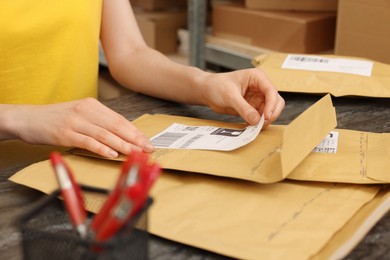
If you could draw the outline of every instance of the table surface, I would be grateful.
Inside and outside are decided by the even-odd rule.
[[[19,233],[9,222],[21,213],[25,207],[45,195],[30,188],[10,182],[8,178],[16,172],[32,163],[47,159],[50,152],[55,148],[48,146],[34,146],[14,141],[0,142],[0,259],[23,259],[19,244],[20,240]],[[357,130],[381,133],[390,133],[390,99],[383,99],[352,97],[332,98],[336,110],[338,123],[337,128]],[[134,119],[146,113],[153,114],[168,114],[235,122],[240,121],[238,117],[217,114],[204,107],[184,105],[165,101],[130,92],[120,97],[104,102],[104,103],[130,120]],[[378,222],[352,252],[345,259],[390,259],[390,212]],[[152,236],[149,246],[149,258],[161,260],[168,259],[228,259],[230,258],[154,236]],[[322,97],[318,95],[314,95],[282,93],[286,101],[286,108],[275,124],[287,124],[307,108]]]

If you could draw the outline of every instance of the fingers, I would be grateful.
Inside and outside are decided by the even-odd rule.
[[[251,105],[240,95],[237,95],[235,100],[233,100],[233,106],[234,108],[237,112],[248,124],[253,125],[257,124],[259,122],[261,114]]]
[[[260,107],[259,113],[264,113],[265,118],[264,127],[266,127],[277,119],[283,110],[285,106],[285,102],[283,98],[279,94],[276,88],[270,81],[266,76],[265,73],[257,69],[253,69],[249,71],[256,74],[251,76],[251,77],[255,76],[255,80],[251,80],[255,85],[255,86],[264,96],[263,104]]]
[[[70,126],[71,128],[62,129],[61,131],[56,131],[56,143],[63,146],[76,147],[82,148],[98,154],[104,157],[113,158],[117,158],[119,153],[128,154],[132,151],[140,151],[149,152],[153,151],[153,147],[145,147],[143,138],[147,139],[148,144],[149,140],[141,134],[137,133],[138,130],[133,132],[129,128],[128,131],[132,133],[127,138],[131,140],[125,140],[121,137],[113,133],[108,130],[90,123],[88,122],[80,122],[76,128]]]
[[[36,107],[38,118],[29,124],[30,131],[25,136],[24,140],[34,143],[48,144],[82,148],[106,157],[114,158],[118,156],[118,153],[127,154],[134,150],[141,150],[145,152],[150,152],[154,149],[149,139],[128,120],[114,111],[105,106],[95,99],[89,98],[82,100]]]
[[[117,156],[116,152],[127,154],[134,150],[141,150],[145,152],[150,152],[154,149],[149,139],[129,121],[125,118],[112,110],[106,107],[96,100],[95,99],[83,101],[87,104],[80,104],[74,109],[84,111],[84,118],[88,120],[85,124],[79,125],[75,131],[89,138],[85,138],[78,141],[87,149],[101,154],[106,154],[103,156],[113,157]],[[112,149],[108,151],[107,147]],[[91,137],[94,141],[90,141]]]
[[[69,140],[69,144],[65,144],[65,146],[77,147],[85,149],[104,157],[111,158],[115,158],[119,155],[117,151],[113,149],[109,146],[87,135],[82,134],[75,132],[69,132],[69,136],[66,136],[67,140]]]
[[[68,143],[62,145],[82,148],[108,158],[114,158],[118,157],[119,153],[126,154],[130,153],[132,151],[139,151],[143,150],[140,147],[124,141],[115,135],[112,134],[106,130],[97,127],[92,131],[97,133],[91,133],[90,129],[87,134],[72,131],[68,131],[68,135],[64,135],[64,139],[69,141]]]
[[[265,118],[264,127],[267,127],[279,117],[285,106],[285,102],[283,98],[278,94],[277,94],[272,101],[266,100],[264,111]]]
[[[264,113],[265,119],[263,128],[265,128],[277,119],[283,110],[285,106],[285,102],[283,98],[278,94],[272,101],[266,100],[265,104],[261,104],[257,110],[251,105],[243,98],[239,98],[234,102],[238,105],[236,110],[241,117],[249,124],[252,125],[256,124],[260,120],[261,114]]]
[[[112,147],[121,152],[126,154],[130,151],[129,146],[131,144],[137,146],[141,149],[150,152],[153,148],[149,139],[127,119],[106,107],[104,107],[99,115],[92,115],[91,118],[96,118],[93,123],[100,127],[101,131],[93,132],[87,134],[95,137],[105,143],[107,142],[111,144]]]
[[[263,72],[257,69],[251,69],[247,70],[239,71],[234,72],[239,80],[236,84],[240,84],[242,93],[231,91],[231,95],[226,96],[228,99],[227,104],[231,104],[232,108],[236,110],[239,115],[248,123],[252,125],[257,123],[260,119],[260,115],[264,113],[265,117],[264,127],[266,127],[278,118],[284,108],[285,104],[284,99],[279,94],[275,86],[271,83]],[[232,89],[231,85],[229,89]]]

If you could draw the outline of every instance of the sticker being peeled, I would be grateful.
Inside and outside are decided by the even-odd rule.
[[[295,55],[289,54],[284,61],[282,65],[282,69],[292,69],[303,70],[316,71],[333,72],[337,72],[371,77],[373,65],[373,62],[360,60],[341,58],[329,58],[320,56],[304,55]]]
[[[259,134],[264,123],[264,115],[262,115],[258,124],[241,129],[233,129],[208,126],[191,126],[175,123],[170,126],[158,134],[151,138],[152,144],[157,148],[184,149],[213,150],[228,151],[236,149],[245,145],[253,141]]]

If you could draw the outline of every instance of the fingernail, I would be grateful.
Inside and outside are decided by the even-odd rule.
[[[110,158],[114,158],[118,157],[118,152],[117,152],[113,150],[109,150],[108,154]]]
[[[269,119],[271,116],[272,118],[273,112],[273,111],[270,111],[268,114]]]
[[[248,117],[249,121],[250,124],[254,124],[256,123],[258,118],[258,114],[254,112],[250,113]]]
[[[152,152],[154,150],[154,146],[152,144],[148,143],[147,143],[143,145],[144,150],[148,152]]]

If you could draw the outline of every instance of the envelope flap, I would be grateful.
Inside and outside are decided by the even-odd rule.
[[[301,114],[287,126],[283,133],[283,143],[281,151],[281,158],[283,174],[285,178],[321,141],[328,133],[336,127],[337,123],[335,108],[333,107],[330,95],[328,94],[321,99]]]

